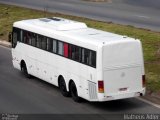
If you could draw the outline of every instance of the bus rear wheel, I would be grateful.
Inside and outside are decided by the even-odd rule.
[[[60,77],[59,82],[59,87],[62,95],[66,97],[70,96],[69,95],[69,92],[67,92],[66,85],[65,81],[64,81],[63,77]]]
[[[28,72],[25,62],[22,62],[21,66],[21,70],[25,77],[30,78],[32,77],[30,76],[32,75],[28,74]]]
[[[71,82],[70,87],[70,91],[72,98],[75,102],[81,102],[81,99],[78,95],[76,86],[74,82]]]

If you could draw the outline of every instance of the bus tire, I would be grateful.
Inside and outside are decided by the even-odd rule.
[[[70,85],[70,91],[72,98],[75,102],[81,102],[81,99],[78,95],[76,86],[74,82],[72,81]]]
[[[32,77],[30,76],[32,75],[28,74],[28,71],[26,65],[24,61],[22,61],[21,64],[21,70],[25,77],[30,78]]]
[[[61,77],[59,79],[59,86],[61,93],[64,97],[68,97],[69,95],[69,93],[66,88],[66,84],[64,79],[65,78]]]

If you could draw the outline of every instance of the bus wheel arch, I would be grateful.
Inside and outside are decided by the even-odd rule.
[[[31,78],[31,76],[28,72],[26,62],[23,60],[21,60],[20,64],[21,70],[23,73],[27,78]]]
[[[81,99],[78,95],[77,87],[74,81],[72,80],[70,80],[69,83],[69,91],[71,95],[73,100],[76,102],[81,102]]]
[[[21,60],[20,65],[22,71],[22,67],[25,65],[26,65],[24,60]]]
[[[58,86],[60,89],[62,95],[66,97],[70,96],[69,95],[69,91],[68,93],[67,88],[65,80],[63,76],[61,75],[59,75],[58,80]]]

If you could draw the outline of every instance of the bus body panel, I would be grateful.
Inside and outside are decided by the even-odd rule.
[[[141,67],[139,66],[137,67],[133,67],[121,68],[113,70],[105,70],[103,74],[104,74],[105,93],[105,96],[110,96],[119,94],[127,92],[134,92],[141,91],[142,87],[142,80]]]
[[[24,60],[27,67],[28,73],[54,85],[58,87],[58,80],[59,76],[63,77],[65,81],[68,92],[69,90],[69,83],[72,79],[75,83],[77,88],[78,96],[79,96],[90,101],[106,101],[120,99],[128,98],[137,96],[144,95],[145,89],[142,85],[142,75],[145,75],[144,70],[144,63],[143,58],[142,47],[140,41],[127,37],[125,37],[111,33],[84,27],[79,29],[78,28],[80,24],[74,30],[72,26],[71,29],[65,28],[64,32],[62,29],[58,30],[54,29],[53,25],[57,26],[60,25],[59,29],[65,24],[69,24],[73,22],[69,22],[64,19],[59,23],[51,20],[45,23],[37,18],[33,20],[28,20],[24,21],[16,22],[13,26],[21,30],[20,39],[17,40],[17,45],[12,50],[12,58],[13,66],[21,71],[21,61]],[[92,66],[88,64],[82,63],[82,60],[78,62],[70,58],[66,58],[66,56],[62,56],[50,51],[45,50],[41,48],[35,47],[28,43],[25,43],[22,39],[24,30],[41,36],[58,41],[62,42],[66,45],[64,49],[67,49],[66,43],[77,46],[81,48],[87,49],[96,53],[96,65]],[[104,81],[104,93],[100,93],[99,90],[98,81]],[[70,25],[67,25],[68,28]],[[89,58],[88,56],[87,62]],[[81,52],[82,55],[82,49]]]
[[[34,76],[52,84],[56,86],[58,86],[58,78],[61,74],[65,80],[68,92],[69,90],[69,82],[70,80],[74,80],[78,90],[78,94],[79,96],[88,100],[90,100],[89,93],[88,84],[89,82],[87,81],[92,81],[96,83],[97,77],[96,73],[96,69],[76,62],[76,61],[71,60],[67,59],[58,55],[52,54],[52,53],[41,50],[38,48],[32,47],[32,46],[21,43],[18,43],[15,49],[12,49],[12,57],[17,59],[12,61],[14,62],[13,63],[14,67],[20,70],[20,63],[23,59],[25,62],[27,67],[28,73]],[[96,88],[96,93],[94,94],[97,94],[97,86],[95,86]],[[23,48],[23,52],[22,50]]]
[[[130,93],[130,94],[139,92],[144,94],[144,89],[142,83],[142,77],[144,74],[144,70],[142,54],[142,49],[141,45],[139,41],[135,40],[136,41],[121,41],[123,42],[109,44],[103,47],[103,71],[104,89],[104,95],[107,96],[114,96],[123,95],[120,97],[122,97]],[[134,97],[134,94],[130,96]]]

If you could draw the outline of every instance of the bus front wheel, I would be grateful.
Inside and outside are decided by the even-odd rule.
[[[75,102],[80,102],[81,100],[81,99],[78,95],[76,86],[74,82],[71,82],[70,87],[70,91],[72,98]]]
[[[30,78],[31,77],[29,73],[28,75],[28,72],[25,62],[22,62],[21,65],[21,70],[25,76],[25,77]]]

